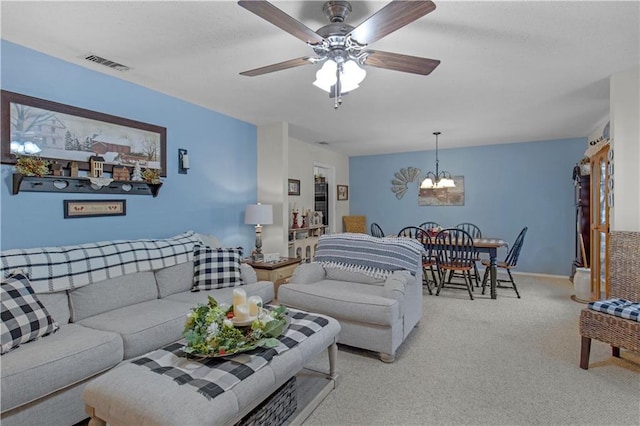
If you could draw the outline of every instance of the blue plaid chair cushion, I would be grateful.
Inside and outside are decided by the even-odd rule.
[[[608,300],[590,302],[587,308],[597,311],[621,317],[626,319],[638,321],[640,322],[640,303],[635,303],[619,298],[606,299]]]
[[[240,259],[242,253],[240,249],[226,248],[212,248],[196,245],[194,248],[194,274],[192,292],[204,290],[237,286],[243,284],[240,272]]]
[[[21,272],[10,276],[1,283],[1,318],[0,353],[3,354],[25,343],[50,334],[58,329],[58,324],[54,322],[44,306],[37,298],[31,287],[28,277]]]

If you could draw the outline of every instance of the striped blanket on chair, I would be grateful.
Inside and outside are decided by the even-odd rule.
[[[370,236],[365,234],[347,233],[322,235],[319,240],[314,261],[321,263],[325,267],[330,267],[363,274],[377,278],[384,279],[396,270],[408,270],[413,276],[422,271],[422,255],[425,254],[424,247],[416,240],[405,238],[388,237],[380,238]]]

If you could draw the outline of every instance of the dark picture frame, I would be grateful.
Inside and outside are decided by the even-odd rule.
[[[299,196],[300,194],[300,180],[294,179],[288,179],[288,195]]]
[[[349,196],[348,189],[348,185],[337,185],[337,200],[341,201],[344,200],[348,200]]]
[[[166,128],[159,126],[24,95],[2,90],[0,94],[0,121],[1,163],[6,164],[15,164],[17,159],[16,155],[25,154],[37,155],[47,160],[58,163],[66,169],[71,161],[77,161],[79,170],[90,170],[89,156],[98,155],[105,158],[104,171],[112,174],[113,166],[125,166],[133,168],[137,160],[142,168],[159,169],[162,177],[166,177]],[[33,147],[42,150],[34,152]]]
[[[126,216],[126,202],[125,198],[120,200],[64,200],[64,218],[81,218],[107,216]]]

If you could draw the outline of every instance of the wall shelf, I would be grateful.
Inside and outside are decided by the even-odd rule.
[[[17,173],[13,173],[13,195],[23,192],[43,192],[76,193],[111,194],[150,195],[156,198],[162,183],[155,184],[136,181],[113,181],[108,185],[101,187],[93,187],[89,178],[77,177],[69,177],[47,176],[43,177],[27,176]]]

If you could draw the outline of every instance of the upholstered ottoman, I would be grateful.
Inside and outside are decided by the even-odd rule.
[[[328,350],[330,369],[327,376],[335,388],[335,367],[337,352],[336,342],[340,327],[336,319],[322,315],[291,310],[291,322],[285,334],[278,339],[283,343],[274,349],[259,349],[223,358],[187,358],[181,350],[185,341],[180,341],[122,364],[90,382],[85,389],[83,395],[92,426],[108,424],[115,425],[153,424],[158,425],[201,425],[231,425],[240,420],[303,369],[305,364],[313,360],[324,350]]]

